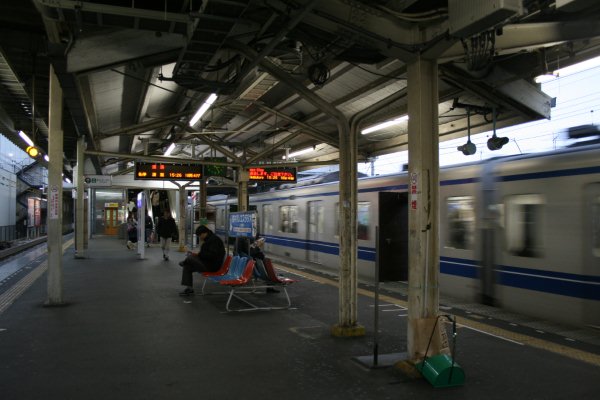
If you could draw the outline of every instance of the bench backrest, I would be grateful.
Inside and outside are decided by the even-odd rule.
[[[245,257],[234,256],[232,262],[230,266],[228,275],[230,275],[236,277],[241,277],[248,261],[249,260]]]

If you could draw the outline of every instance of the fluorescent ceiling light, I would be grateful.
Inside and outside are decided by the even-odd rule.
[[[600,57],[596,57],[591,59],[578,63],[550,72],[544,75],[539,75],[534,79],[536,83],[546,83],[559,77],[562,77],[570,75],[600,66]]]
[[[30,146],[34,146],[34,142],[22,131],[19,131],[19,136]]]
[[[216,100],[217,99],[217,95],[213,93],[208,98],[200,107],[196,113],[193,117],[189,122],[189,126],[194,126],[198,121]]]
[[[311,152],[315,150],[315,147],[311,147],[307,148],[293,152],[288,154],[287,158],[291,158],[304,154]],[[286,155],[281,158],[286,159]]]
[[[387,121],[373,126],[365,129],[361,131],[361,134],[365,135],[373,132],[387,128],[392,126],[397,125],[409,119],[408,115],[405,115],[400,117],[393,120]]]
[[[165,150],[164,156],[170,156],[170,155],[173,151],[175,149],[176,145],[175,143],[171,143],[171,144],[166,151]]]
[[[558,76],[565,76],[580,72],[596,67],[600,66],[600,57],[596,57],[582,62],[565,67],[558,70],[554,71],[554,74]]]
[[[534,78],[534,81],[539,84],[541,84],[549,82],[557,78],[557,76],[553,74],[549,73],[548,74],[540,75]]]

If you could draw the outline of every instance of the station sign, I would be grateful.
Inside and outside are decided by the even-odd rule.
[[[136,162],[134,178],[136,180],[199,180],[202,176],[202,165],[196,164],[184,164],[162,163],[156,163]]]
[[[290,167],[253,167],[248,169],[249,177],[249,181],[254,182],[260,181],[267,182],[282,182],[295,183],[297,179],[297,172],[296,168]]]
[[[112,176],[110,175],[85,175],[84,178],[84,182],[87,187],[108,187],[112,186]]]

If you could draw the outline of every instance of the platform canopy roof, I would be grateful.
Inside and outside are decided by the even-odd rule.
[[[67,175],[73,172],[77,137],[85,136],[90,157],[85,173],[122,174],[132,172],[132,161],[148,156],[163,156],[170,146],[175,160],[217,158],[233,167],[284,162],[306,169],[318,164],[336,163],[339,158],[337,121],[297,87],[303,87],[350,118],[368,110],[360,125],[364,128],[400,118],[397,124],[359,137],[358,152],[361,160],[407,148],[407,89],[407,65],[420,57],[439,62],[439,132],[441,141],[467,135],[492,129],[494,108],[497,128],[548,117],[554,101],[538,89],[534,76],[600,55],[600,2],[592,0],[251,0],[91,0],[4,0],[0,2],[0,131],[26,147],[17,134],[22,129],[42,148],[47,150],[49,73],[52,64],[64,92],[64,168]],[[191,123],[194,114],[214,93],[217,99],[197,122]],[[312,151],[282,159],[286,155],[304,149]]]

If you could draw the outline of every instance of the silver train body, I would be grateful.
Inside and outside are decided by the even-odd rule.
[[[512,157],[440,169],[440,205],[440,294],[464,301],[487,303],[537,318],[576,325],[600,326],[600,145],[545,153]],[[302,186],[251,195],[249,204],[258,212],[259,234],[267,238],[265,253],[313,264],[314,268],[336,273],[339,266],[339,244],[337,210],[339,200],[337,182]],[[374,281],[376,247],[380,254],[380,271],[395,280],[407,280],[406,250],[408,209],[407,178],[407,173],[359,179],[358,189],[358,278]],[[235,200],[215,196],[207,200],[214,208],[215,231],[222,236],[226,235],[228,213]],[[375,241],[377,225],[380,232],[379,248]]]

